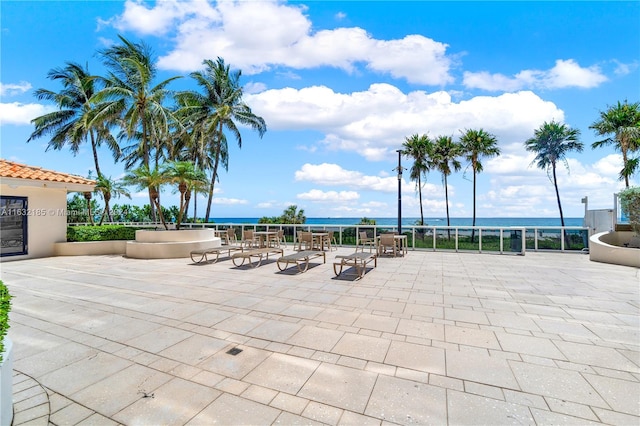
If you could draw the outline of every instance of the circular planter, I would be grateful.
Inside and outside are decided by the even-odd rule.
[[[0,363],[0,425],[11,425],[13,417],[12,389],[13,373],[13,345],[11,340],[6,335],[3,342],[5,350],[3,357],[2,363]]]

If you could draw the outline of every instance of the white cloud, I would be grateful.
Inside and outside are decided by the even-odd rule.
[[[307,201],[316,202],[329,202],[333,203],[340,202],[338,203],[354,201],[358,200],[360,196],[357,192],[353,191],[325,191],[314,189],[304,193],[298,194],[297,197],[298,199]]]
[[[241,205],[248,204],[248,201],[244,199],[231,198],[217,197],[213,197],[212,202],[212,204],[225,205]]]
[[[29,125],[31,124],[31,120],[35,118],[51,112],[56,111],[56,108],[34,103],[25,104],[17,102],[11,103],[0,103],[0,124]]]
[[[558,59],[554,67],[548,70],[523,70],[511,78],[502,74],[491,74],[485,71],[477,72],[463,72],[463,83],[466,87],[491,91],[513,91],[527,89],[556,89],[569,87],[586,88],[593,88],[608,80],[599,67],[595,65],[585,68],[581,67],[575,60],[571,59],[566,60]]]
[[[638,68],[640,62],[639,61],[635,61],[631,63],[628,64],[622,63],[616,60],[611,61],[616,65],[615,70],[614,68],[614,73],[619,76],[623,76],[629,74],[634,71]]]
[[[392,157],[407,135],[428,132],[432,137],[441,134],[459,136],[459,130],[466,128],[482,128],[496,135],[501,146],[508,150],[509,144],[516,142],[521,145],[543,121],[563,121],[564,113],[551,102],[544,101],[532,92],[506,93],[496,97],[480,96],[454,103],[448,93],[442,91],[434,92],[416,91],[406,94],[390,84],[372,84],[366,92],[338,93],[325,86],[315,86],[299,89],[288,88],[267,90],[260,93],[246,96],[246,100],[254,112],[264,118],[273,130],[316,130],[325,134],[322,144],[330,150],[353,151],[373,161]]]
[[[30,83],[23,81],[19,82],[21,83],[15,84],[4,84],[0,82],[0,96],[12,96],[24,93],[31,89],[33,87]]]
[[[186,72],[201,68],[202,60],[213,55],[224,57],[226,62],[248,74],[254,74],[279,66],[303,69],[329,65],[352,73],[360,62],[370,70],[391,75],[415,83],[440,85],[452,82],[453,78],[449,73],[452,61],[446,54],[447,45],[419,35],[408,35],[402,39],[390,40],[377,40],[361,28],[355,27],[330,29],[313,32],[311,22],[305,14],[305,6],[286,4],[275,1],[234,1],[213,3],[194,0],[182,2],[171,0],[157,2],[154,7],[148,7],[141,2],[129,0],[125,4],[125,9],[121,15],[106,21],[121,31],[131,30],[144,34],[158,35],[175,34],[175,49],[159,59],[158,67]]]

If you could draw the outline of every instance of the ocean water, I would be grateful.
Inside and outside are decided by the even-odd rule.
[[[546,227],[561,226],[560,218],[476,218],[476,226],[517,227]],[[314,218],[308,217],[305,224],[316,225],[354,225],[359,223],[362,218]],[[260,218],[211,218],[210,221],[219,224],[229,223],[242,224],[257,224]],[[370,218],[375,220],[377,226],[397,226],[397,218]],[[450,218],[450,226],[471,226],[472,222],[472,218]],[[446,226],[447,222],[446,218],[424,218],[425,225],[432,226]],[[565,218],[565,226],[583,226],[583,218]],[[402,226],[410,226],[415,225],[419,218],[411,217],[413,218],[402,218]]]

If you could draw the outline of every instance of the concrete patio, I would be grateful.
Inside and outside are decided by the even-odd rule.
[[[113,256],[60,257],[1,263],[1,277],[14,295],[9,336],[14,340],[14,424],[189,425],[229,424],[377,424],[600,424],[637,425],[640,421],[640,269],[597,263],[582,254],[528,253],[524,256],[410,251],[404,258],[383,258],[360,281],[334,276],[331,264],[336,254],[348,254],[353,248],[342,248],[327,255],[327,264],[316,264],[302,275],[294,268],[279,273],[274,259],[255,269],[235,268],[229,259],[214,264],[192,265],[189,259],[139,260]],[[235,348],[243,350],[235,355],[227,352]]]

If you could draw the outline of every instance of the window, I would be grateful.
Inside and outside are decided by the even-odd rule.
[[[28,253],[27,241],[27,228],[28,204],[27,197],[4,196],[0,196],[0,239],[1,247],[0,256],[24,255]]]

